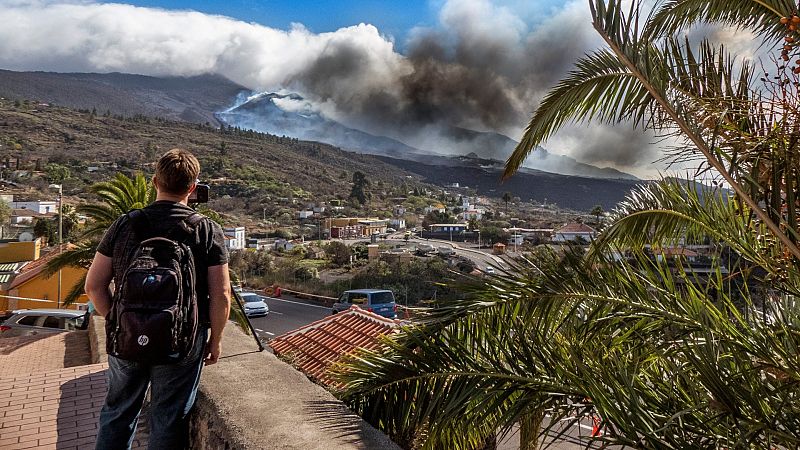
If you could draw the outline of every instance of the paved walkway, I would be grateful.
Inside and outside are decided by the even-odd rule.
[[[105,391],[105,364],[97,364],[0,379],[0,409],[2,413],[0,420],[0,448],[11,450],[28,448],[43,449],[83,449],[93,445],[96,432],[96,424]]]
[[[74,332],[15,337],[0,337],[0,378],[6,378],[89,364],[91,358],[89,348],[88,336],[86,331],[74,331]]]
[[[106,374],[107,364],[89,364],[91,356],[86,330],[52,335],[43,335],[0,338],[0,450],[31,449],[81,450],[94,448],[99,414],[106,392]],[[145,448],[147,440],[146,420],[140,420],[139,430],[133,448]]]

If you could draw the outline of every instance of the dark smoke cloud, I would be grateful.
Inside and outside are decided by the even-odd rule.
[[[496,6],[487,0],[448,0],[442,8],[439,27],[415,30],[407,45],[406,70],[375,89],[352,91],[340,88],[335,81],[357,70],[364,59],[358,48],[339,48],[332,64],[330,55],[325,55],[292,80],[313,101],[332,103],[343,120],[352,126],[403,140],[411,145],[461,153],[474,151],[482,156],[505,159],[510,151],[508,146],[487,145],[484,140],[471,146],[468,141],[452,139],[452,126],[496,132],[518,139],[525,124],[543,96],[571,67],[577,58],[599,44],[591,28],[587,8],[582,1],[572,2],[532,30],[509,9]],[[605,155],[616,153],[603,150],[603,141],[594,141],[590,147]],[[629,157],[616,151],[626,162]],[[619,146],[614,140],[609,145]]]

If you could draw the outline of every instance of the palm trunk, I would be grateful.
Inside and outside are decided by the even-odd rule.
[[[540,446],[539,437],[541,430],[544,417],[544,409],[538,409],[530,413],[523,415],[520,420],[520,450],[537,450]]]
[[[480,450],[497,450],[497,435],[495,434],[491,434],[493,435],[487,437],[484,441],[482,445],[477,449]]]

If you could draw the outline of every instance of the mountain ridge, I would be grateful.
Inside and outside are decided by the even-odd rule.
[[[158,117],[194,123],[207,123],[219,126],[213,112],[229,107],[235,96],[247,89],[223,77],[215,75],[201,75],[190,77],[155,77],[143,75],[116,73],[67,73],[45,72],[18,72],[0,69],[0,97],[15,99],[28,99],[78,109],[96,109],[99,114],[108,112],[128,116],[140,115]]]

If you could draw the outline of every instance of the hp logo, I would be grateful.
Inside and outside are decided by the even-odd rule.
[[[145,346],[149,343],[149,339],[148,336],[144,335],[140,335],[137,340],[138,344],[141,346]]]

